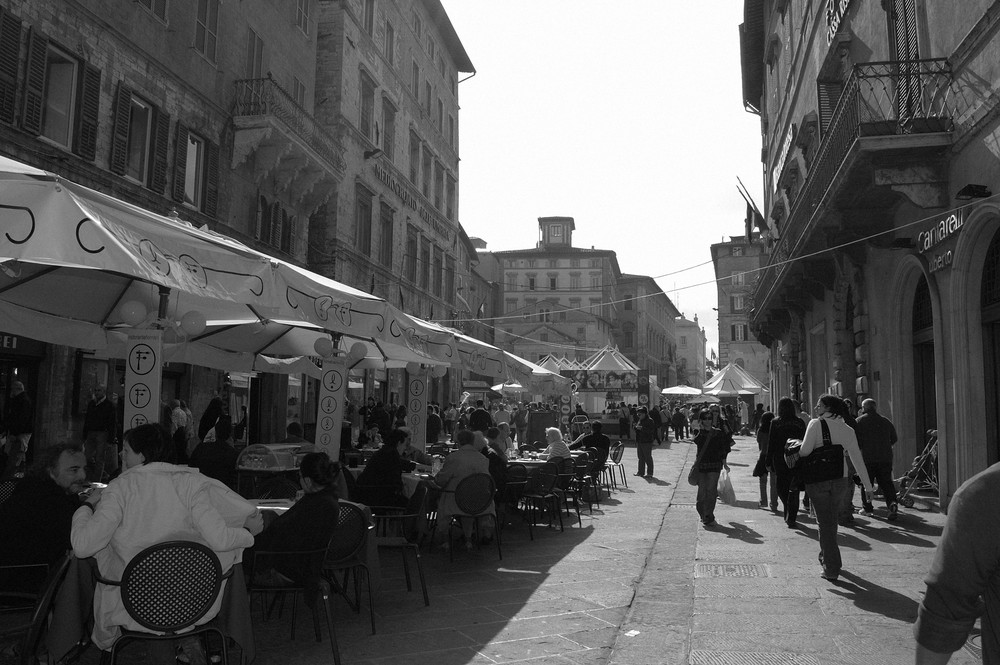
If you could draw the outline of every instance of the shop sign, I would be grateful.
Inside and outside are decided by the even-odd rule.
[[[832,43],[840,27],[842,21],[851,3],[851,0],[828,0],[826,13],[827,27],[827,41],[828,45]]]
[[[778,188],[778,184],[788,156],[790,151],[795,133],[795,124],[789,126],[784,138],[777,163],[772,172],[772,190],[776,192]]]
[[[929,270],[932,273],[951,267],[954,258],[953,250],[935,251],[942,243],[958,234],[965,223],[961,209],[934,224],[931,228],[920,232],[916,239],[918,252],[927,255]]]
[[[31,356],[40,357],[44,356],[44,344],[35,340],[16,335],[0,332],[0,355],[27,356]]]
[[[449,225],[441,221],[437,214],[422,204],[417,196],[410,190],[409,186],[401,182],[390,172],[377,162],[373,167],[375,176],[399,198],[406,207],[416,212],[420,218],[440,236],[451,242],[453,233]]]

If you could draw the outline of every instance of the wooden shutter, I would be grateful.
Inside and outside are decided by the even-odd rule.
[[[100,109],[100,93],[101,71],[88,63],[83,63],[79,98],[79,107],[76,120],[76,129],[74,135],[74,152],[82,158],[88,161],[93,161],[96,156],[96,148]]]
[[[47,58],[49,39],[34,29],[30,29],[24,83],[24,94],[21,124],[22,128],[27,132],[37,136],[41,133],[43,126],[43,118],[45,87],[47,72]]]
[[[132,95],[131,89],[123,82],[119,81],[114,100],[111,149],[110,153],[109,168],[112,172],[118,175],[124,175],[127,167],[127,154]]]
[[[206,215],[213,217],[217,215],[220,167],[219,166],[219,145],[206,141],[205,180],[205,187],[203,211]]]
[[[154,134],[151,141],[152,153],[152,166],[149,181],[149,188],[157,194],[163,194],[165,189],[167,169],[168,141],[170,116],[156,107],[154,115]]]
[[[281,230],[281,226],[283,210],[281,204],[276,200],[271,207],[271,220],[269,237],[265,240],[273,247],[280,248]]]
[[[916,15],[913,0],[893,0],[892,15],[892,37],[896,59],[900,63],[896,85],[897,91],[897,119],[904,120],[919,114],[921,89],[920,82],[919,65],[912,61],[919,59],[916,23]]]
[[[172,188],[172,198],[177,202],[183,203],[185,199],[186,166],[189,132],[187,128],[182,123],[178,122],[175,137],[174,162]]]
[[[254,212],[254,216],[255,222],[253,235],[256,240],[261,240],[263,229],[263,218],[267,211],[266,199],[263,197],[258,195],[256,198],[256,204]]]
[[[21,39],[21,21],[6,10],[0,7],[0,121],[10,124],[14,122]]]
[[[825,134],[832,119],[833,114],[837,104],[843,91],[843,83],[839,81],[818,81],[818,90],[819,116],[821,133]]]

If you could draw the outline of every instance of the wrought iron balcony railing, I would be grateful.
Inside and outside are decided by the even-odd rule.
[[[234,82],[235,98],[232,112],[234,117],[271,117],[276,118],[331,164],[339,167],[342,163],[342,147],[316,122],[314,118],[271,78],[239,79]]]
[[[769,266],[762,272],[753,296],[753,303],[766,303],[788,268],[787,259],[793,258],[802,238],[811,231],[816,211],[828,196],[829,187],[858,139],[864,137],[906,135],[952,131],[955,102],[952,98],[953,78],[947,59],[922,60],[879,62],[855,65],[835,108],[804,184],[794,201],[782,229]]]

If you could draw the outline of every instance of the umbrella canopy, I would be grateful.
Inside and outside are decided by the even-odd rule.
[[[661,391],[661,394],[668,395],[701,395],[702,393],[701,389],[683,385],[679,385],[665,388]]]
[[[763,391],[764,387],[750,374],[735,364],[731,363],[719,371],[704,384],[702,392],[707,395],[724,396],[734,396],[750,394],[757,394]]]
[[[600,350],[583,362],[583,369],[592,370],[631,371],[636,371],[640,369],[637,365],[626,357],[616,348],[607,346]]]

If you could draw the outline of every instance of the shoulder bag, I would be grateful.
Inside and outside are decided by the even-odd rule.
[[[844,459],[843,454],[844,450],[842,446],[832,444],[829,428],[825,420],[820,419],[823,441],[822,447],[814,448],[810,455],[799,459],[797,469],[801,481],[806,484],[815,483],[836,479],[844,476]]]
[[[688,478],[689,485],[696,486],[699,484],[699,477],[700,473],[699,468],[703,457],[708,448],[711,444],[713,437],[713,433],[709,432],[706,443],[698,454],[694,463],[689,471]]]

